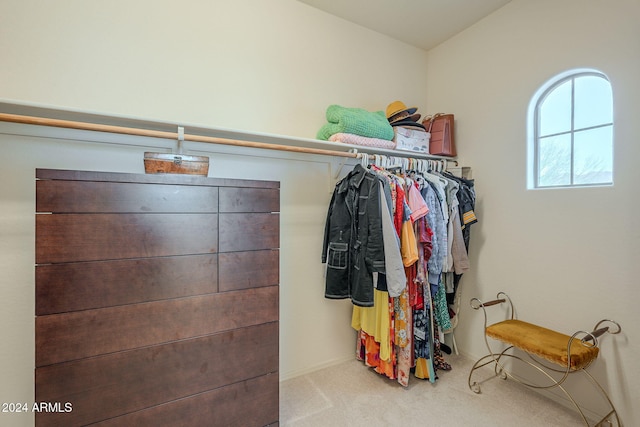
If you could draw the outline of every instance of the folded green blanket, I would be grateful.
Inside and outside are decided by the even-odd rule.
[[[394,132],[383,111],[373,112],[358,108],[349,108],[336,105],[331,105],[327,108],[326,117],[329,123],[325,124],[317,133],[317,139],[324,140],[328,140],[330,136],[339,133],[348,133],[373,138],[377,138],[391,141],[394,137]]]

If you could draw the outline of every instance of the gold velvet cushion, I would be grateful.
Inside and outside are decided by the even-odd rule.
[[[571,337],[561,333],[519,320],[511,319],[494,324],[486,328],[486,335],[512,345],[524,351],[535,355],[566,368],[568,361],[568,344]],[[571,370],[581,369],[597,357],[599,351],[598,347],[588,347],[582,344],[580,339],[574,339],[571,348]]]

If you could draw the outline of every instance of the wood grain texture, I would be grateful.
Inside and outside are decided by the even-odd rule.
[[[87,261],[211,253],[218,252],[218,214],[55,214],[36,215],[36,263],[40,264],[49,263]]]
[[[74,181],[40,180],[36,182],[37,189],[36,206],[36,212],[75,213],[216,213],[218,209],[218,187],[152,184]]]
[[[277,212],[280,210],[279,193],[279,189],[245,188],[220,188],[220,204],[219,206],[220,212],[230,213],[245,212]]]
[[[208,391],[262,375],[278,372],[278,323],[274,322],[203,337],[106,355],[63,364],[58,364],[36,369],[36,402],[71,402],[74,411],[66,413],[36,413],[36,425],[41,426],[73,426],[93,423]]]
[[[219,427],[261,427],[276,423],[278,419],[278,400],[279,388],[278,375],[270,374],[233,384],[200,394],[115,418],[95,424],[94,427],[118,427],[125,426],[148,427],[191,427],[196,426]]]
[[[130,305],[36,317],[36,366],[38,367],[146,346],[160,344],[278,320],[278,286],[262,288]]]
[[[164,175],[154,174],[136,174],[105,172],[83,171],[51,169],[36,169],[36,179],[48,180],[92,181],[101,182],[127,182],[151,184],[166,184],[221,187],[244,187],[267,188],[279,188],[281,183],[273,181],[245,180],[219,178],[210,178],[191,175],[176,175],[168,174]]]
[[[199,255],[75,263],[49,264],[36,266],[36,315],[43,315],[129,304],[213,293],[218,292],[218,256],[214,254]]]
[[[273,213],[256,213],[234,214],[230,213],[228,214],[220,214],[219,223],[220,230],[219,239],[219,252],[231,252],[279,248],[279,214]]]
[[[36,426],[125,425],[173,426],[214,425],[229,426],[278,425],[279,214],[279,183],[205,178],[191,175],[143,175],[38,169],[36,187],[36,258],[35,401],[72,405],[72,412],[36,413]]]
[[[265,251],[235,252],[219,254],[219,288],[221,292],[267,286],[277,285],[279,282],[279,250],[267,250]]]

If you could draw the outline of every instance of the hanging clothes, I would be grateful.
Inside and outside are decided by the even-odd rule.
[[[447,173],[431,172],[425,167],[431,163],[413,160],[400,162],[403,170],[410,165],[422,167],[410,174],[384,168],[390,161],[379,156],[368,170],[359,164],[343,179],[336,184],[327,215],[322,260],[327,263],[327,277],[325,293],[326,298],[351,298],[354,305],[351,325],[357,332],[356,357],[377,372],[406,386],[413,371],[415,377],[435,382],[438,371],[452,369],[442,356],[440,335],[451,327],[448,289],[453,288],[453,282],[469,269],[468,250],[470,225],[477,221],[474,211],[475,191],[470,180],[457,179]]]
[[[389,203],[385,204],[381,198],[380,205],[383,235],[383,241],[385,257],[385,277],[386,287],[391,297],[397,297],[401,295],[406,286],[406,277],[400,249],[400,243],[395,232],[391,216],[392,205]],[[385,192],[383,182],[380,182],[381,191]]]
[[[377,175],[365,169],[359,164],[343,179],[336,184],[328,211],[326,221],[322,254],[322,263],[327,263],[325,298],[342,299],[350,298],[355,305],[369,307],[374,305],[373,282],[372,272],[385,273],[385,265],[382,224],[380,210],[380,189]]]
[[[457,194],[459,203],[458,209],[460,218],[461,226],[462,239],[464,243],[465,251],[468,254],[471,230],[471,226],[478,221],[474,210],[476,198],[474,184],[473,180],[455,176],[445,171],[442,175],[449,179],[459,183],[459,189]],[[449,304],[453,304],[455,300],[455,294],[457,293],[459,284],[464,271],[456,268],[453,275],[450,279],[451,285],[448,287],[447,300]],[[458,251],[462,250],[458,246]],[[457,313],[452,313],[453,317]]]

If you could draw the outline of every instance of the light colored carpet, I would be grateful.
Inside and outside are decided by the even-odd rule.
[[[582,420],[576,412],[518,384],[496,378],[482,384],[482,394],[475,394],[467,387],[467,377],[473,362],[463,356],[445,355],[445,360],[452,365],[452,371],[438,371],[439,378],[435,384],[411,376],[407,389],[376,373],[356,360],[346,362],[285,381],[280,384],[280,425],[297,427],[326,426],[336,427],[379,426],[510,426],[525,427],[532,426],[557,427],[584,426]]]

